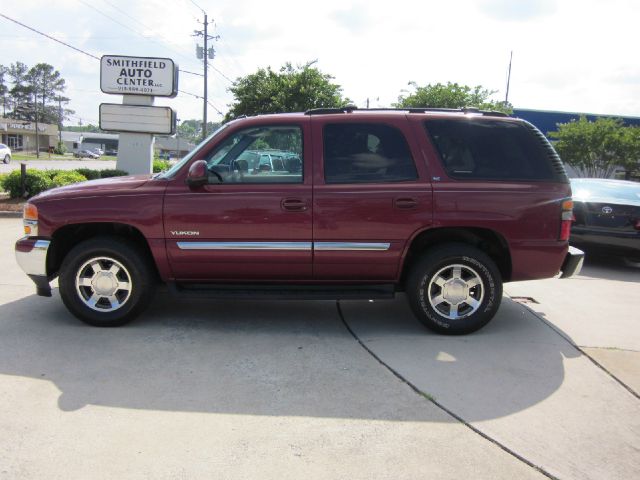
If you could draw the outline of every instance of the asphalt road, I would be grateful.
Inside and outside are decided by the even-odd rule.
[[[496,318],[481,331],[465,337],[444,337],[427,332],[414,320],[401,296],[396,301],[356,302],[238,302],[176,300],[160,293],[151,308],[132,325],[115,330],[86,327],[66,312],[55,289],[53,298],[36,297],[30,281],[16,266],[11,245],[21,230],[18,219],[0,219],[0,432],[0,478],[270,478],[340,479],[491,478],[634,479],[640,477],[640,329],[629,313],[640,304],[640,271],[608,263],[588,264],[579,278],[507,285],[506,293],[538,302],[523,304],[506,296]],[[620,300],[612,311],[602,299],[614,290]],[[591,353],[601,350],[612,355],[607,362]]]
[[[27,168],[42,169],[52,169],[71,170],[79,168],[101,169],[112,169],[116,168],[116,162],[111,160],[98,160],[82,159],[74,160],[70,159],[68,160],[39,160],[19,161],[13,160],[8,164],[0,163],[0,173],[8,173],[14,170],[20,170],[20,163],[25,163]]]

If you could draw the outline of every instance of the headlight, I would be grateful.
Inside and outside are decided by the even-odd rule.
[[[36,206],[30,203],[25,203],[23,211],[23,220],[24,232],[26,236],[38,236],[38,211]]]

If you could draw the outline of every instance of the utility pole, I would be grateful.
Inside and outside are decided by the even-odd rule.
[[[38,111],[37,96],[36,89],[34,89],[34,100],[35,122],[35,129],[36,151],[36,157],[39,159],[39,125]]]
[[[508,69],[508,73],[506,91],[505,102],[505,106],[508,105],[508,100],[510,84],[511,70],[512,63],[513,51],[511,51],[510,56],[510,60]]]
[[[204,71],[203,108],[202,139],[206,138],[207,134],[207,118],[208,96],[208,61],[209,59],[213,60],[215,53],[213,47],[208,47],[208,40],[217,40],[219,36],[213,36],[208,34],[208,25],[214,21],[210,22],[209,23],[207,14],[203,11],[204,18],[203,25],[203,30],[195,30],[193,36],[199,37],[203,37],[203,47],[196,45],[196,57],[199,59],[203,59]]]

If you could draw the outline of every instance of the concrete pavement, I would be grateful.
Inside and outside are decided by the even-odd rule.
[[[34,288],[14,262],[12,244],[21,232],[19,219],[0,219],[0,432],[0,478],[345,478],[544,478],[541,470],[561,478],[637,478],[640,473],[640,402],[521,304],[506,299],[495,321],[475,335],[452,338],[433,335],[416,323],[401,299],[387,302],[341,302],[342,317],[361,341],[393,369],[424,392],[420,395],[362,348],[346,328],[334,302],[262,302],[178,301],[161,294],[148,312],[130,326],[118,329],[96,329],[83,325],[66,312],[56,291],[51,299],[33,296]]]

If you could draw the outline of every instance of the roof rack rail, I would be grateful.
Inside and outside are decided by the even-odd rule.
[[[307,115],[330,114],[350,113],[358,109],[358,107],[354,105],[347,105],[343,107],[333,108],[319,108],[307,110],[305,113]]]
[[[305,114],[310,115],[330,114],[351,113],[355,110],[364,112],[385,111],[405,111],[411,113],[426,113],[433,112],[456,113],[469,113],[480,114],[484,116],[507,117],[511,116],[503,112],[482,110],[475,107],[451,108],[423,107],[393,108],[378,108],[360,109],[353,105],[348,105],[344,107],[334,108],[319,108],[306,111]]]

